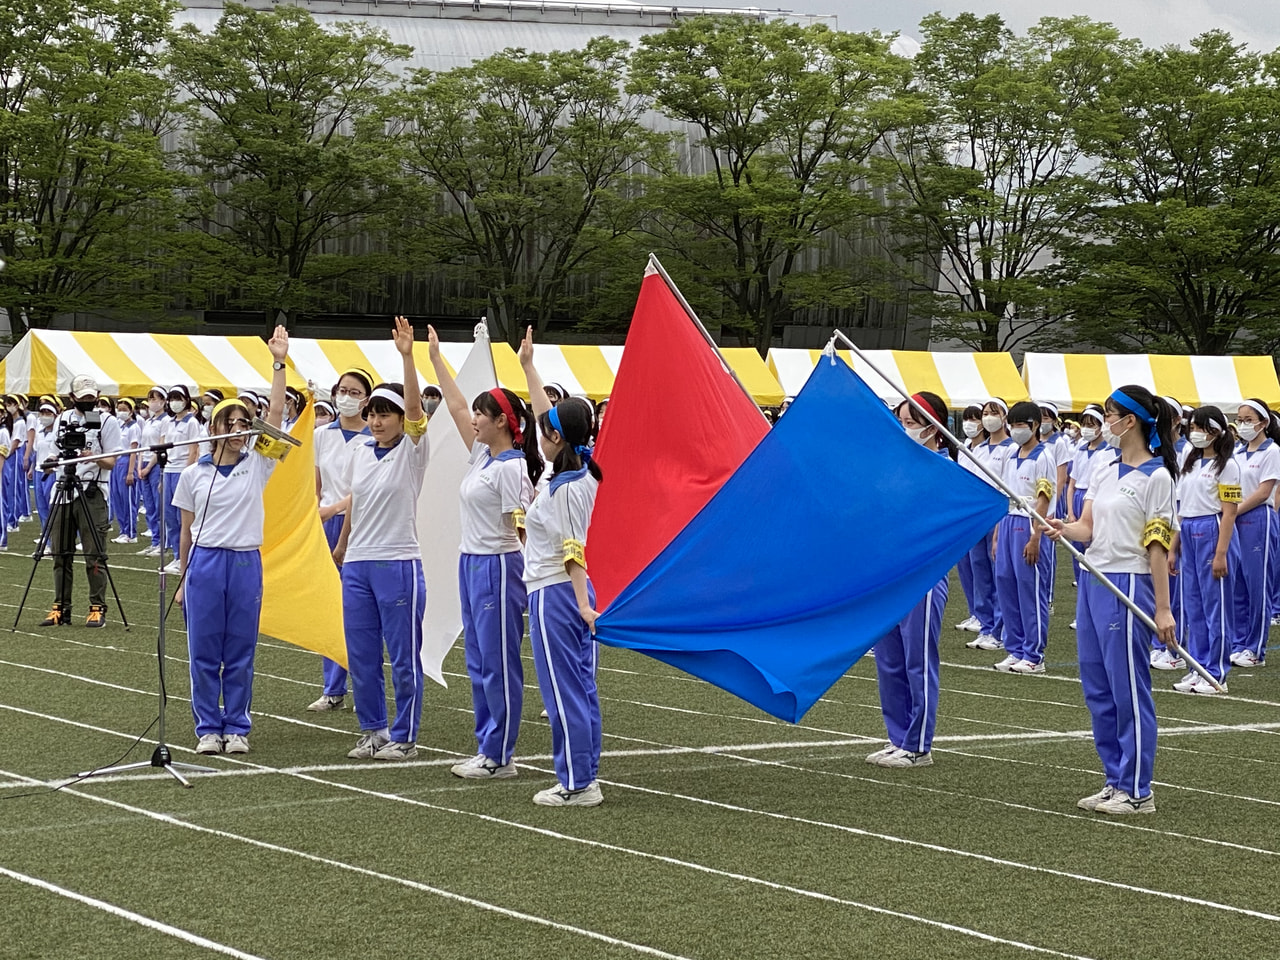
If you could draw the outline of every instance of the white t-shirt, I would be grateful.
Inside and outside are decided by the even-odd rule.
[[[1118,461],[1096,465],[1085,499],[1092,503],[1093,539],[1088,550],[1089,560],[1105,573],[1127,573],[1150,574],[1150,565],[1147,544],[1160,542],[1168,549],[1172,535],[1174,512],[1174,481],[1160,458],[1153,458],[1138,467],[1129,467]]]
[[[1280,447],[1267,438],[1256,451],[1250,452],[1246,450],[1236,454],[1235,458],[1241,472],[1241,479],[1240,483],[1242,500],[1247,498],[1256,492],[1262,482],[1280,479]]]
[[[575,472],[572,479],[549,484],[548,490],[534,499],[527,513],[524,579],[529,592],[556,584],[571,581],[566,567],[566,541],[575,541],[585,549],[587,532],[599,484],[588,472],[582,472],[580,476]]]
[[[35,453],[34,462],[37,468],[46,460],[53,458],[56,454],[55,440],[57,433],[56,422],[46,430],[42,427],[37,426],[36,439],[34,449]]]
[[[275,462],[254,452],[247,452],[229,470],[215,466],[211,457],[203,457],[181,473],[173,498],[174,506],[194,514],[191,529],[193,545],[243,551],[256,550],[262,546],[265,515],[263,500],[263,491],[274,469]]]
[[[1005,466],[1010,458],[1016,455],[1018,447],[1010,437],[1002,441],[994,444],[989,440],[978,445],[974,450],[984,461],[993,474],[1003,477]],[[979,476],[992,487],[997,486],[979,472]]]
[[[320,475],[321,492],[320,507],[331,506],[346,497],[350,490],[346,483],[345,475],[348,456],[354,446],[368,441],[370,437],[367,428],[357,432],[344,431],[337,421],[315,429],[313,436],[315,448],[315,462]]]
[[[141,447],[148,448],[161,442],[161,438],[169,420],[167,416],[153,416],[142,422],[139,442]],[[145,448],[139,455],[141,465],[147,465],[155,462],[155,452]]]
[[[516,528],[508,517],[516,511],[526,511],[534,498],[534,488],[529,476],[523,451],[517,449],[507,450],[495,457],[491,456],[489,447],[475,440],[472,447],[469,466],[460,486],[461,538],[460,551],[465,554],[480,555],[506,554],[520,551],[522,545]]]
[[[1091,473],[1101,463],[1113,461],[1117,452],[1108,447],[1105,443],[1101,443],[1097,448],[1091,449],[1085,444],[1080,445],[1073,456],[1069,475],[1074,481],[1077,490],[1084,491],[1090,488],[1091,480]]]
[[[1042,494],[1048,497],[1047,517],[1053,517],[1055,513],[1056,465],[1047,446],[1040,442],[1025,459],[1021,457],[1016,446],[1004,464],[1003,479],[1019,498],[1026,497],[1033,501]],[[1010,499],[1009,515],[1029,516],[1027,512]]]
[[[394,448],[378,448],[374,440],[352,443],[343,481],[352,494],[350,529],[344,562],[378,560],[421,560],[416,527],[416,507],[429,459],[429,445],[425,434],[415,442],[405,434]]]
[[[100,428],[87,430],[88,448],[95,454],[113,453],[123,448],[119,422],[114,416],[102,417]],[[89,461],[77,465],[77,474],[83,484],[97,483],[102,494],[106,497],[109,487],[110,469],[101,467],[96,462]],[[54,425],[54,433],[55,439],[62,424],[82,425],[86,416],[73,408],[60,414]],[[69,496],[74,499],[75,491],[69,491]]]
[[[1178,515],[1182,519],[1219,515],[1222,511],[1222,499],[1226,497],[1238,503],[1240,498],[1241,470],[1235,458],[1228,460],[1219,477],[1214,458],[1202,456],[1194,462],[1191,472],[1181,475],[1177,482]]]
[[[127,450],[136,447],[140,441],[141,429],[139,424],[132,418],[127,421],[120,420],[117,416],[117,421],[120,425],[121,435],[121,449]]]
[[[162,427],[163,431],[162,438],[164,443],[175,443],[197,439],[201,433],[202,426],[193,413],[188,412],[180,418],[167,417]],[[168,459],[164,472],[170,474],[179,473],[187,466],[192,448],[190,444],[168,450]]]

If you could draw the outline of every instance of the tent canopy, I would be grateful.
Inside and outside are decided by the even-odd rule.
[[[1242,399],[1254,397],[1262,399],[1272,408],[1280,407],[1280,385],[1272,359],[1267,356],[1245,357],[1157,355],[1028,354],[1024,356],[1023,379],[1031,395],[1039,402],[1051,401],[1062,410],[1081,411],[1088,403],[1102,403],[1114,389],[1127,384],[1136,384],[1192,406],[1215,405],[1227,412],[1234,412]]]
[[[994,395],[1011,404],[1028,398],[1027,390],[1010,355],[1006,353],[966,353],[882,350],[864,351],[872,362],[912,392],[927,390],[939,395],[950,409],[961,409],[972,404],[981,404]],[[769,367],[789,396],[798,394],[823,352],[819,350],[779,348],[769,351]],[[881,400],[888,402],[902,399],[900,391],[888,383],[847,350],[838,353]]]
[[[153,385],[169,387],[182,383],[196,393],[215,388],[227,395],[246,389],[265,394],[269,389],[273,360],[264,341],[256,337],[232,337],[30,330],[3,360],[3,392],[34,395],[69,392],[71,380],[79,374],[95,377],[104,396],[144,396]],[[289,383],[301,389],[304,379],[289,371]]]

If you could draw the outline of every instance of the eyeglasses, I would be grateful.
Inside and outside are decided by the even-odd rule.
[[[233,429],[248,429],[251,425],[251,421],[244,418],[236,418],[228,420],[228,425]]]
[[[350,389],[342,387],[339,387],[337,391],[337,395],[342,396],[348,396],[358,400],[365,397],[364,391],[359,389]]]

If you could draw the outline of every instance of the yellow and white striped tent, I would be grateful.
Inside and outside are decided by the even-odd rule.
[[[389,337],[385,340],[291,339],[290,356],[300,374],[315,384],[321,393],[333,385],[342,371],[355,366],[367,370],[378,380],[400,381],[403,364]],[[623,352],[622,346],[563,345],[538,344],[535,349],[536,366],[545,383],[558,383],[572,395],[599,401],[610,395]],[[724,348],[720,352],[759,405],[780,404],[784,392],[756,351],[750,348]],[[525,379],[515,351],[504,342],[491,345],[499,384],[527,399]],[[452,373],[462,366],[472,344],[441,342],[441,353]],[[415,366],[425,382],[437,382],[428,357],[428,345],[421,341],[415,343]]]
[[[1027,353],[1024,358],[1022,376],[1031,396],[1038,402],[1050,401],[1063,410],[1081,411],[1088,403],[1102,403],[1114,389],[1127,384],[1136,384],[1192,406],[1214,405],[1232,414],[1243,398],[1258,397],[1274,408],[1280,407],[1280,385],[1272,358],[1267,356],[1096,355]]]
[[[1006,353],[987,353],[869,350],[865,352],[872,363],[911,392],[927,390],[936,393],[954,410],[981,403],[994,395],[1011,404],[1028,398],[1027,390],[1010,355]],[[789,396],[797,395],[822,355],[822,350],[780,348],[769,351],[769,367]],[[889,402],[901,399],[901,393],[849,351],[838,351],[840,355],[882,400]]]
[[[182,384],[197,391],[217,389],[228,395],[247,389],[264,394],[269,390],[272,359],[264,341],[256,337],[233,337],[33,330],[27,333],[0,364],[0,392],[36,395],[51,393],[68,394],[72,378],[81,374],[95,377],[102,395],[141,397],[154,385],[169,387]],[[288,375],[290,384],[301,389],[305,381],[292,372]]]

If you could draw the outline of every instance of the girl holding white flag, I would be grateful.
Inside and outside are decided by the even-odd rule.
[[[586,402],[567,397],[553,407],[533,363],[532,331],[529,327],[519,353],[541,434],[542,452],[554,467],[548,489],[535,498],[526,516],[525,582],[529,592],[530,633],[541,695],[549,713],[557,784],[534,795],[535,804],[551,806],[596,806],[604,800],[596,779],[601,747],[601,718],[595,676],[594,623],[598,616],[594,608],[595,596],[586,571],[585,542],[602,470],[591,458],[592,412]]]
[[[373,439],[354,445],[346,462],[344,482],[351,498],[333,556],[342,569],[344,627],[356,712],[362,735],[348,758],[405,761],[417,756],[416,741],[421,717],[424,677],[420,659],[426,590],[416,526],[416,505],[428,464],[427,425],[413,353],[413,329],[404,317],[397,316],[393,336],[397,351],[402,355],[404,384],[386,383],[375,386],[362,412]],[[391,663],[396,713],[394,724],[388,726],[383,654],[384,643]]]
[[[478,755],[451,768],[453,775],[470,779],[502,779],[517,776],[513,760],[523,701],[523,671],[521,657],[524,612],[527,605],[523,553],[526,512],[534,498],[534,487],[544,470],[532,413],[514,392],[497,387],[479,394],[469,404],[441,356],[437,332],[429,326],[429,353],[447,410],[470,454],[469,466],[460,486],[461,540],[458,574],[467,670],[470,677]]]

